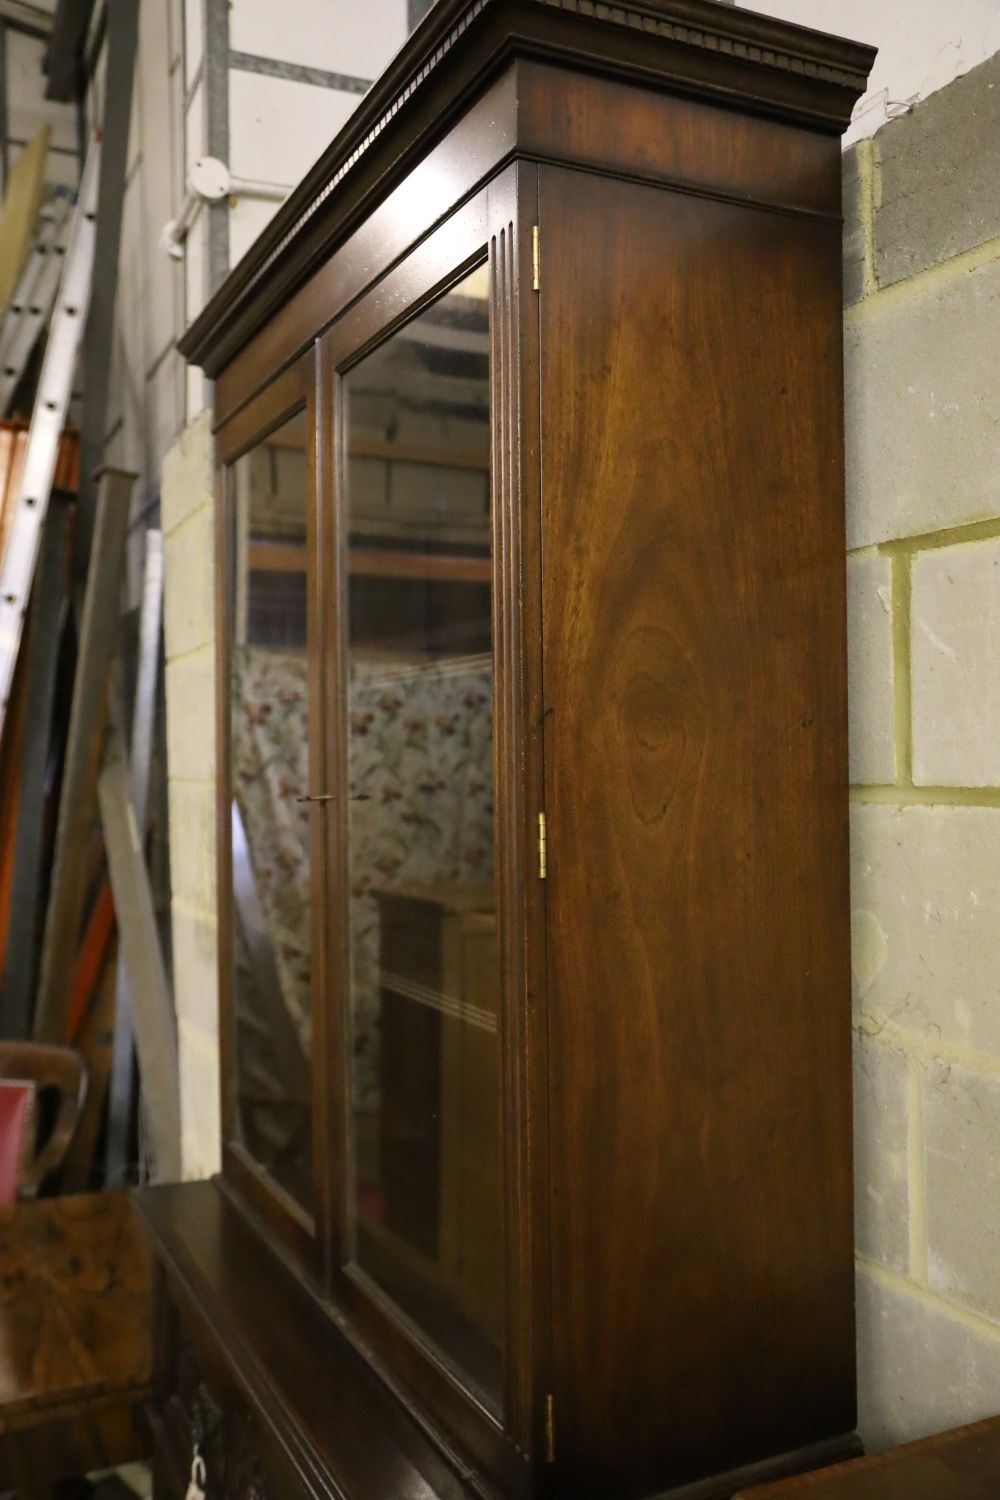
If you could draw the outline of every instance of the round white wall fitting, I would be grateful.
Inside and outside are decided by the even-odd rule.
[[[196,161],[190,169],[189,180],[190,190],[205,201],[219,201],[229,194],[231,186],[231,176],[227,165],[219,159],[209,156],[205,156]]]

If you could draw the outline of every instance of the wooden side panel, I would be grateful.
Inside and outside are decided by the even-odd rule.
[[[574,1498],[647,1494],[849,1430],[854,1424],[850,1028],[839,234],[829,225],[547,167],[540,172],[544,640],[556,1490]]]

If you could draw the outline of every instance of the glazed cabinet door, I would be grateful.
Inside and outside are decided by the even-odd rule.
[[[329,920],[335,943],[336,1215],[332,1276],[334,1296],[391,1372],[467,1452],[497,1478],[521,1484],[532,1421],[525,1320],[531,1235],[525,1176],[528,997],[526,949],[538,941],[541,913],[536,869],[530,901],[523,878],[532,814],[525,801],[525,773],[540,777],[536,740],[526,726],[537,693],[540,641],[525,634],[537,597],[537,493],[524,490],[519,439],[519,320],[531,242],[520,228],[513,170],[456,214],[331,328],[322,350],[323,553],[329,568],[327,642],[331,664],[329,856],[338,900]]]
[[[322,1264],[326,1188],[323,1152],[323,924],[315,919],[324,902],[322,690],[316,587],[315,358],[312,350],[221,428],[216,439],[220,461],[217,550],[219,560],[217,718],[219,754],[218,843],[224,1162],[227,1179],[272,1228],[301,1264],[318,1274]]]

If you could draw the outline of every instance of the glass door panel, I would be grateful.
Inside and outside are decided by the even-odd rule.
[[[307,517],[310,490],[305,414],[300,412],[235,461],[230,469],[231,560],[228,623],[231,820],[232,1040],[238,1142],[300,1206],[312,1208],[310,860],[308,806],[300,800],[308,792]]]
[[[484,265],[354,365],[343,379],[347,619],[347,701],[350,1024],[349,1068],[350,1148],[349,1256],[493,1405],[499,1406],[503,1291],[499,1071],[499,958],[494,892],[494,812],[488,271]]]

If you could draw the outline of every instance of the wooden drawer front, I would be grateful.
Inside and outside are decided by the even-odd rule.
[[[271,1476],[265,1461],[259,1423],[225,1374],[214,1367],[214,1360],[203,1358],[175,1311],[171,1309],[171,1353],[169,1390],[165,1400],[147,1412],[154,1455],[154,1500],[184,1500],[190,1480],[195,1444],[205,1462],[207,1500],[297,1500],[306,1493],[289,1487],[286,1478]]]

